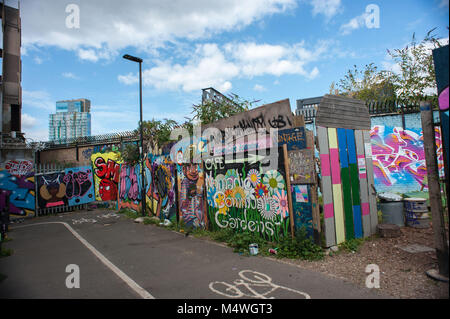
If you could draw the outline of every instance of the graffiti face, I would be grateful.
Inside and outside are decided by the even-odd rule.
[[[178,170],[180,202],[180,214],[187,226],[194,227],[205,227],[206,223],[206,218],[203,207],[203,183],[204,179],[203,174],[198,164],[185,164],[181,166],[178,166]]]
[[[113,181],[106,179],[104,179],[100,181],[99,186],[99,193],[102,201],[103,200],[104,201],[117,200],[117,186]]]
[[[53,174],[43,175],[39,177],[39,208],[47,208],[65,205],[67,203],[66,190],[66,185],[64,182],[64,173],[55,173]]]
[[[198,165],[196,164],[188,164],[184,166],[183,167],[183,172],[186,177],[190,180],[193,181],[197,181],[199,176],[198,167]]]

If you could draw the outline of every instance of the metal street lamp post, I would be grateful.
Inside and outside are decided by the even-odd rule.
[[[141,210],[142,216],[145,216],[146,208],[145,190],[144,167],[143,144],[143,121],[142,98],[142,65],[143,59],[126,54],[122,58],[139,63],[139,86],[140,108],[140,120],[139,124],[140,130],[140,145],[139,149],[141,166],[141,178],[142,182],[141,199],[141,205],[142,203]]]

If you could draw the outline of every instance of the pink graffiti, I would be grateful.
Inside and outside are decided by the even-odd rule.
[[[412,180],[417,182],[422,188],[427,188],[427,181],[426,177],[427,173],[424,149],[423,146],[423,132],[417,133],[411,130],[404,130],[398,127],[391,128],[379,125],[372,127],[371,133],[372,153],[375,178],[384,185],[389,186],[402,183],[401,178],[406,182]],[[435,132],[439,172],[443,173],[443,155],[440,130],[437,126]]]
[[[29,173],[33,170],[33,163],[30,161],[26,160],[20,161],[22,160],[12,160],[5,163],[5,169],[12,175],[19,176],[23,176]]]

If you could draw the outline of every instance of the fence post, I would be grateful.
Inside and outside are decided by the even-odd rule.
[[[439,173],[438,171],[435,139],[434,122],[431,103],[427,101],[420,103],[421,117],[424,141],[424,148],[426,160],[427,174],[428,178],[429,198],[432,216],[432,225],[437,258],[439,267],[439,274],[435,277],[428,270],[427,274],[435,278],[444,276],[448,282],[449,266],[449,249],[446,237],[446,233],[442,209],[442,201],[439,180]]]

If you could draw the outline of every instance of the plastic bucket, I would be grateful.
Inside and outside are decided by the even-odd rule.
[[[428,209],[427,204],[427,200],[424,198],[406,198],[404,201],[405,211],[406,225],[410,227],[419,228],[426,228],[430,227],[430,221]]]
[[[257,255],[258,253],[258,244],[250,244],[249,247],[250,255]]]

